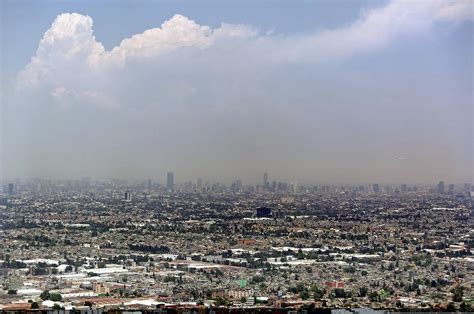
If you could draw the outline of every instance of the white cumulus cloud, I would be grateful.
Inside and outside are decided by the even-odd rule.
[[[95,38],[93,31],[93,22],[91,17],[75,13],[66,13],[58,16],[42,38],[35,54],[28,65],[19,73],[17,86],[21,89],[45,89],[54,100],[61,102],[73,97],[75,102],[83,100],[98,103],[104,102],[108,106],[119,101],[114,92],[120,70],[135,73],[126,69],[130,63],[133,67],[137,62],[163,65],[165,62],[167,68],[176,61],[172,59],[174,54],[179,55],[178,51],[186,51],[195,54],[201,61],[207,57],[206,63],[225,72],[232,66],[234,60],[246,58],[256,60],[255,64],[265,67],[269,64],[287,62],[324,62],[333,60],[340,61],[359,53],[371,52],[383,48],[399,37],[415,34],[429,30],[432,25],[439,22],[458,22],[473,19],[473,2],[469,0],[437,0],[417,1],[395,0],[384,7],[362,12],[360,18],[351,24],[340,28],[324,30],[307,35],[280,36],[276,35],[261,35],[250,26],[242,25],[223,24],[218,28],[201,25],[183,15],[176,15],[157,28],[150,29],[123,40],[120,44],[109,51]],[[140,81],[140,74],[135,78]]]

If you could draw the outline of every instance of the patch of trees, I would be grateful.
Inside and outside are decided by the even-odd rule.
[[[156,246],[141,244],[131,244],[129,247],[131,250],[140,251],[153,254],[166,254],[170,252],[170,248],[166,246]]]
[[[47,289],[40,294],[40,298],[43,300],[50,300],[54,302],[59,302],[63,299],[62,298],[61,294],[57,293],[50,293]]]
[[[27,268],[27,264],[24,263],[20,261],[12,260],[7,260],[2,263],[2,268],[10,268],[14,269]]]
[[[351,291],[347,291],[342,288],[337,288],[333,291],[335,298],[350,298],[352,297],[352,293]]]

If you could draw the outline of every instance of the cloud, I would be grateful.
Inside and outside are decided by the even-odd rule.
[[[56,77],[57,72],[64,66],[72,66],[76,65],[82,67],[86,65],[82,62],[86,60],[89,64],[96,60],[97,57],[104,52],[103,46],[94,38],[92,27],[93,25],[92,18],[75,13],[71,14],[62,14],[57,17],[49,30],[47,30],[40,42],[35,56],[33,56],[30,62],[20,74],[18,82],[20,87],[33,87],[38,85],[45,81],[51,83],[59,81],[63,77]],[[82,64],[77,64],[78,60]]]
[[[457,22],[469,20],[473,20],[473,13],[474,5],[472,1],[468,0],[451,1],[439,0],[413,1],[405,0],[396,0],[381,8],[363,11],[360,18],[349,26],[330,30],[326,30],[307,36],[290,36],[283,43],[279,42],[274,45],[283,47],[277,50],[276,59],[280,61],[307,62],[321,61],[342,60],[358,53],[371,52],[383,48],[398,38],[404,36],[413,36],[428,30],[436,22]]]
[[[217,40],[223,38],[250,38],[257,34],[250,28],[246,26],[240,25],[223,24],[220,29],[212,29],[207,26],[202,26],[184,16],[177,14],[169,20],[162,24],[161,28],[150,29],[140,34],[135,35],[122,41],[119,46],[101,56],[106,60],[100,60],[100,56],[94,60],[123,65],[129,59],[139,59],[156,57],[160,55],[180,48],[191,47],[202,49],[208,48]]]
[[[342,61],[357,54],[377,51],[403,36],[412,36],[430,29],[434,23],[473,20],[473,4],[470,0],[448,1],[435,0],[429,1],[408,1],[403,0],[391,2],[383,7],[362,12],[360,17],[354,23],[340,28],[320,31],[311,34],[282,36],[276,35],[262,35],[250,26],[243,25],[223,24],[218,28],[201,25],[186,17],[177,14],[157,28],[150,29],[125,39],[116,47],[107,52],[93,34],[93,22],[91,17],[75,13],[66,13],[58,16],[42,38],[35,54],[28,65],[19,74],[17,84],[20,90],[46,90],[55,101],[83,102],[102,103],[108,106],[121,102],[116,92],[119,86],[123,86],[128,79],[120,79],[123,73],[137,77],[133,79],[142,80],[141,74],[133,70],[137,63],[150,65],[152,69],[167,68],[175,64],[186,63],[186,59],[195,59],[197,69],[201,66],[203,70],[217,71],[220,76],[232,71],[233,64],[245,66],[240,60],[246,60],[254,66],[257,73],[260,68],[290,62],[308,62],[313,63],[333,61]],[[193,75],[193,68],[185,70],[181,69],[177,73]]]

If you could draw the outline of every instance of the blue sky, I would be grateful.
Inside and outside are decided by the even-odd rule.
[[[5,178],[26,177],[75,178],[87,176],[95,177],[162,178],[168,170],[175,170],[178,181],[195,179],[259,181],[262,172],[269,172],[273,179],[315,183],[402,182],[430,183],[439,180],[462,183],[473,180],[473,44],[472,3],[468,1],[264,1],[260,2],[166,1],[79,1],[2,1],[2,152],[2,173]]]

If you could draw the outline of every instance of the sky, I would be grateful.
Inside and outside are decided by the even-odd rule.
[[[0,176],[3,181],[22,178],[75,179],[85,177],[165,180],[167,171],[174,171],[177,183],[199,179],[228,182],[239,179],[246,183],[260,183],[265,171],[272,180],[318,184],[399,183],[474,182],[474,99],[473,90],[474,4],[471,0],[306,1],[6,1],[1,2],[1,133]]]

